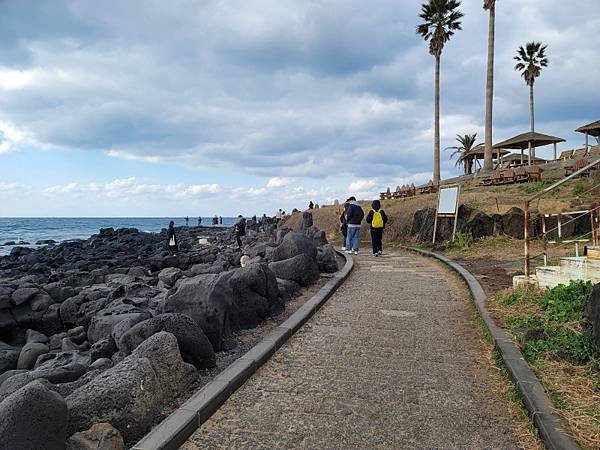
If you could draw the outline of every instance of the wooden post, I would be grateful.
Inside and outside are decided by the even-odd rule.
[[[524,211],[524,249],[525,255],[524,270],[526,279],[528,280],[530,273],[530,245],[529,238],[530,240],[529,226],[530,216],[529,205],[530,207],[529,201],[526,201]]]
[[[528,166],[531,166],[532,158],[532,144],[530,140],[528,143]]]
[[[553,160],[556,160],[557,158],[557,145],[556,141],[553,145],[553,151],[554,155]]]
[[[589,135],[587,131],[585,133],[585,140],[586,152],[589,151]]]
[[[562,216],[560,212],[557,217],[557,226],[558,230],[557,231],[559,240],[562,240]]]
[[[525,164],[524,163],[524,150],[525,149],[521,148],[521,165]]]

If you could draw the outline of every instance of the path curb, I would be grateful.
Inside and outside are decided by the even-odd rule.
[[[346,279],[353,269],[354,262],[351,256],[338,252],[345,260],[345,266],[329,280],[323,287],[284,322],[276,328],[245,354],[239,358],[226,368],[212,381],[207,384],[153,429],[132,448],[132,450],[176,450],[241,386],[260,367],[305,323],[309,320],[332,295]]]
[[[441,255],[415,247],[403,247],[406,249],[420,254],[424,256],[435,258],[453,269],[468,285],[471,295],[490,334],[495,347],[502,357],[504,365],[541,437],[547,448],[551,450],[574,450],[582,448],[565,432],[565,425],[562,419],[554,413],[554,408],[542,384],[530,368],[510,336],[502,329],[497,326],[485,305],[486,295],[481,285],[473,275],[459,264]]]

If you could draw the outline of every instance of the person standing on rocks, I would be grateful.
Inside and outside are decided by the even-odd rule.
[[[368,214],[365,221],[370,224],[370,229],[372,244],[373,255],[377,257],[382,255],[382,239],[384,227],[388,220],[388,218],[383,209],[381,209],[381,204],[379,200],[374,200],[372,203],[372,210]]]
[[[168,230],[167,231],[167,235],[168,249],[170,252],[172,256],[176,256],[178,251],[178,245],[177,238],[175,232],[174,225],[174,221],[170,221]]]
[[[246,222],[245,218],[241,215],[239,215],[237,220],[234,226],[234,228],[236,235],[236,239],[239,249],[240,247],[241,249],[242,245],[241,237],[245,235],[246,226]]]
[[[314,205],[312,201],[311,200],[308,206],[311,211],[314,207]]]
[[[276,217],[276,225],[279,226],[279,225],[282,220],[283,215],[281,207],[276,214],[275,219]]]
[[[198,218],[198,226],[201,226],[202,222],[202,218],[200,215]]]
[[[223,225],[223,217],[221,216],[219,216],[219,224],[222,225]]]
[[[186,227],[190,226],[189,225],[189,216],[186,216],[185,220],[186,224]]]
[[[349,205],[346,214],[346,219],[348,228],[346,246],[346,253],[358,254],[360,242],[360,229],[362,221],[364,217],[364,212],[354,196],[351,196],[347,201]]]
[[[340,230],[342,234],[342,239],[341,250],[344,251],[346,250],[346,245],[348,226],[346,218],[347,211],[348,207],[348,203],[346,201],[343,206],[343,210],[339,218],[340,226]]]

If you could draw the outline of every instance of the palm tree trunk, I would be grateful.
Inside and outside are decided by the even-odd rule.
[[[535,120],[534,103],[534,99],[533,82],[529,85],[530,89],[529,91],[530,103],[530,124],[531,132],[535,132]],[[530,141],[529,146],[529,165],[531,165],[531,156],[535,157],[535,147],[532,146]]]
[[[434,165],[433,170],[433,182],[435,185],[439,185],[440,179],[440,80],[439,82],[440,74],[440,57],[436,55],[435,62],[435,71],[434,94],[435,109],[434,114],[434,150],[433,161]]]
[[[487,82],[486,85],[486,107],[485,130],[485,139],[484,162],[483,171],[489,173],[492,169],[493,151],[492,147],[493,131],[493,113],[494,69],[494,55],[495,33],[495,2],[492,2],[489,11],[488,40]]]

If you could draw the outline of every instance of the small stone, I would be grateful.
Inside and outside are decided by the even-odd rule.
[[[39,356],[48,353],[50,350],[48,346],[44,344],[36,342],[26,344],[22,349],[18,361],[17,365],[17,369],[29,369],[33,368]]]
[[[124,450],[125,447],[123,438],[117,429],[106,423],[97,423],[87,430],[82,432],[76,433],[69,438],[67,442],[67,450]]]

